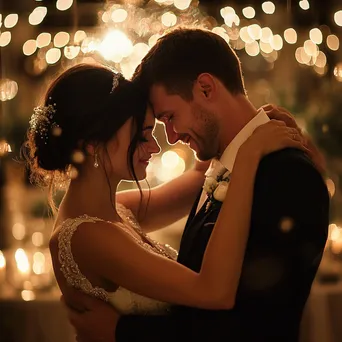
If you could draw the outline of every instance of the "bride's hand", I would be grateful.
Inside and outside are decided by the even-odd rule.
[[[273,119],[282,121],[289,127],[297,129],[299,133],[303,135],[302,131],[298,125],[294,117],[289,111],[282,107],[270,104],[268,104],[261,107],[265,112],[267,115],[271,120]]]
[[[257,127],[253,133],[241,147],[240,149],[248,155],[256,155],[259,161],[264,156],[273,152],[286,148],[296,148],[308,153],[309,151],[304,144],[304,138],[297,129],[286,126],[285,122],[278,120],[270,120],[269,122],[258,127]]]
[[[285,108],[269,104],[260,107],[266,112],[270,119],[274,119],[284,121],[287,126],[297,129],[299,133],[300,133],[304,140],[304,145],[308,148],[310,156],[316,167],[321,173],[323,176],[327,170],[327,164],[324,156],[314,143],[309,135],[304,133],[303,132],[298,125],[295,119],[291,113],[287,110]]]

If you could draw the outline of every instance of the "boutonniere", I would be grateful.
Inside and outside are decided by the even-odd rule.
[[[230,180],[231,174],[228,170],[227,172],[222,175],[223,176],[218,176],[217,178],[211,177],[210,176],[206,178],[204,183],[203,188],[206,192],[208,199],[208,200],[205,211],[206,212],[208,211],[210,207],[223,202],[226,196],[228,188],[228,184]]]

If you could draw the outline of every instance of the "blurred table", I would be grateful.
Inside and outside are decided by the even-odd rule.
[[[4,298],[0,298],[0,342],[75,342],[74,332],[67,319],[65,310],[59,300],[59,293],[55,290],[54,292],[37,295],[35,300],[25,301],[20,297],[11,295]]]
[[[342,326],[341,322],[342,308],[342,281],[332,284],[323,284],[315,283],[312,287],[310,296],[306,306],[302,321],[301,337],[300,342],[342,342]]]
[[[59,294],[57,290],[51,293],[43,295],[37,295],[36,299],[31,301],[25,301],[21,298],[14,296],[9,296],[0,298],[0,342],[75,342],[73,330],[67,320],[65,311],[59,300]],[[342,326],[341,322],[342,306],[342,282],[326,285],[315,283],[312,288],[311,294],[306,307],[303,317],[300,342],[342,342]]]

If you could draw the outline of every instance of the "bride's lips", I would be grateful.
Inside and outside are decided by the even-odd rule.
[[[148,165],[150,160],[151,159],[140,159],[139,162],[140,163],[144,165]]]

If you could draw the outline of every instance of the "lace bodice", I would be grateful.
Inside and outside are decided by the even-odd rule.
[[[60,264],[60,268],[69,285],[81,290],[85,293],[111,303],[116,310],[122,314],[159,314],[168,311],[169,304],[145,297],[130,291],[120,286],[115,292],[107,292],[105,289],[92,285],[88,279],[83,275],[73,257],[71,246],[72,237],[79,226],[83,223],[90,222],[95,223],[103,220],[99,218],[83,215],[76,218],[65,220],[59,228],[58,239],[58,255]],[[126,233],[133,237],[135,241],[148,250],[153,253],[161,254],[165,257],[176,260],[177,256],[177,251],[170,246],[159,243],[151,238],[142,231],[132,212],[121,205],[117,204],[117,210],[124,223],[119,225]],[[133,232],[138,233],[139,239]]]

